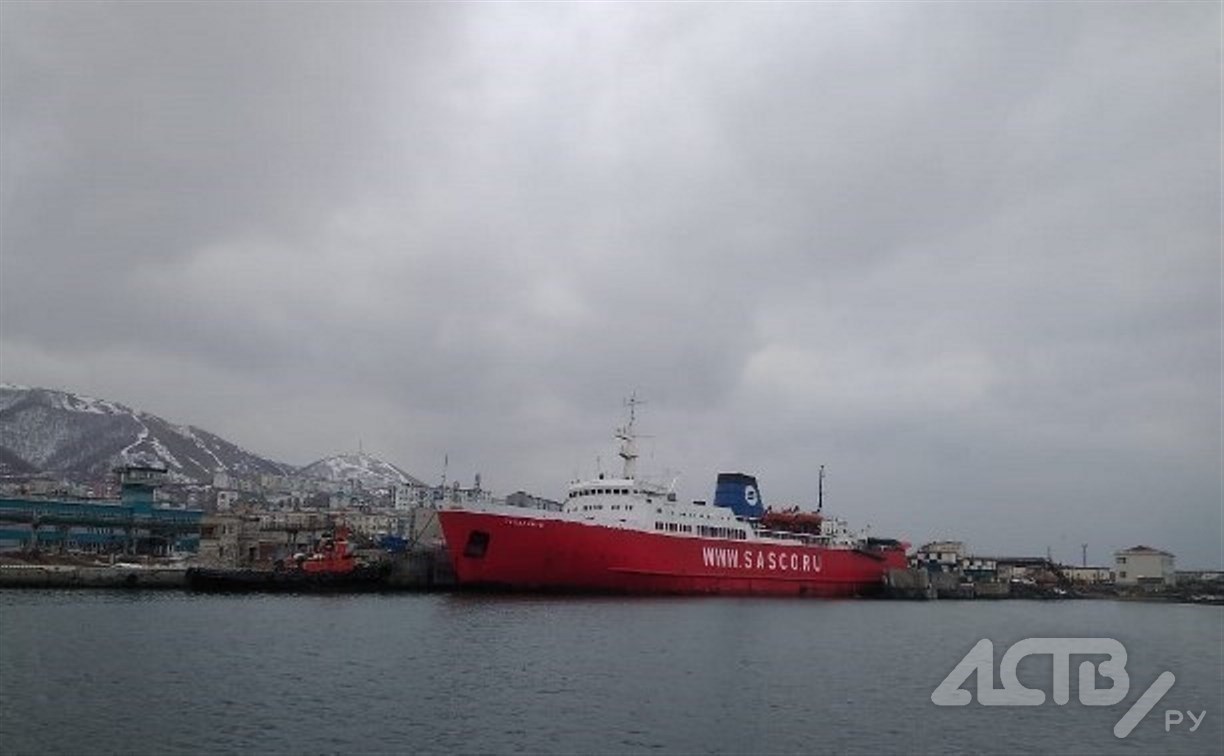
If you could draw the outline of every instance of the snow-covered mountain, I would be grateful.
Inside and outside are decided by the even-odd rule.
[[[72,480],[89,481],[104,479],[117,464],[158,458],[166,467],[172,480],[210,482],[215,471],[224,470],[238,476],[292,473],[293,467],[259,457],[209,432],[191,426],[175,425],[154,415],[132,409],[122,404],[57,390],[0,384],[0,472],[22,473],[41,471]]]
[[[336,482],[344,482],[356,479],[364,489],[373,490],[390,488],[396,485],[424,486],[421,482],[394,465],[364,452],[341,454],[319,460],[299,470],[300,475]]]

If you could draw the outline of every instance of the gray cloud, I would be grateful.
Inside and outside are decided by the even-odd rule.
[[[1151,541],[1198,565],[1221,562],[1219,11],[1211,4],[416,5],[400,4],[2,4],[0,11],[0,368],[4,379],[94,392],[213,430],[255,450],[301,463],[357,441],[424,478],[436,475],[442,456],[496,486],[559,494],[566,477],[613,457],[607,435],[629,390],[645,393],[652,465],[683,470],[682,493],[705,498],[719,468],[755,469],[774,499],[811,500],[816,463],[829,463],[832,501],[855,520],[916,539],[957,534],[983,550],[1077,553],[1085,540],[1098,560],[1117,547]]]

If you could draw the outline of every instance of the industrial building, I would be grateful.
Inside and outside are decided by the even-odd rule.
[[[0,497],[0,550],[50,550],[161,556],[183,552],[194,552],[198,549],[201,511],[159,506],[155,500],[156,489],[165,480],[165,468],[151,465],[129,465],[116,470],[121,488],[120,500],[57,498],[28,495]]]
[[[1115,562],[1116,584],[1121,586],[1162,587],[1176,585],[1175,555],[1158,549],[1143,545],[1133,547],[1115,552]]]

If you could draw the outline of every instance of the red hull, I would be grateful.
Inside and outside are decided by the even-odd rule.
[[[905,568],[904,548],[861,550],[678,536],[569,521],[463,510],[444,510],[438,514],[459,585],[530,591],[599,592],[634,594],[703,594],[837,597],[864,595],[879,591],[889,568]]]

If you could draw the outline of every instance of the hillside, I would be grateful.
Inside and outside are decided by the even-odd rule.
[[[330,456],[310,464],[300,470],[300,475],[336,482],[357,480],[364,489],[371,490],[384,489],[399,485],[424,486],[421,482],[394,465],[363,452]]]
[[[260,457],[216,435],[192,426],[176,425],[157,416],[105,400],[57,390],[0,384],[0,473],[17,474],[39,471],[81,482],[104,479],[116,465],[137,460],[159,459],[166,467],[172,479],[182,482],[210,482],[214,472],[224,470],[239,476],[292,473],[294,468]]]

